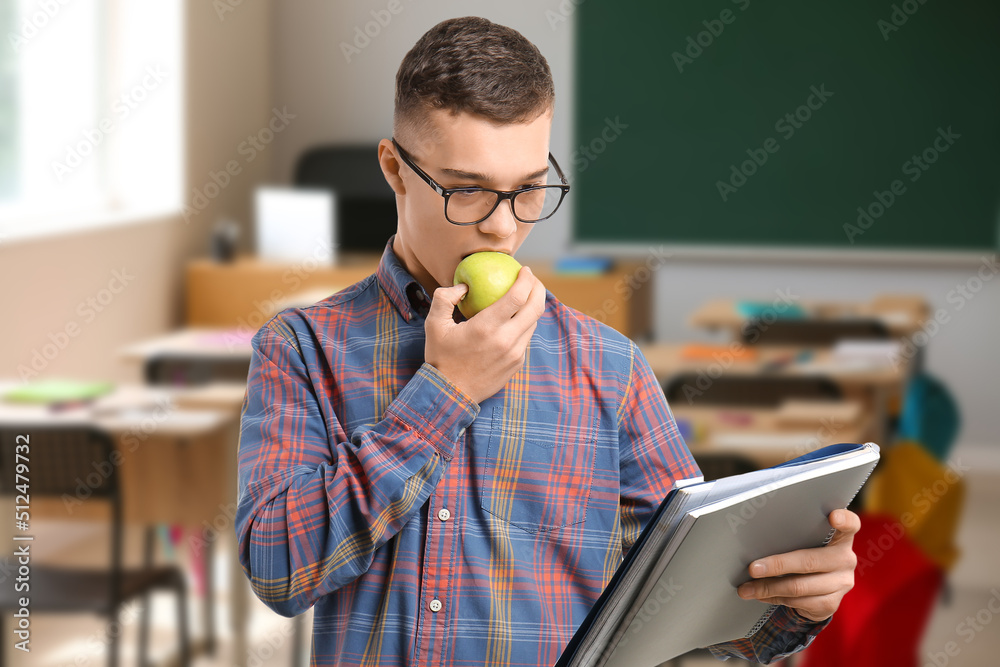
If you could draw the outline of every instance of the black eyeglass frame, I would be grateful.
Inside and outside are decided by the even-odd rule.
[[[436,192],[444,198],[444,204],[445,216],[449,223],[459,226],[466,226],[479,224],[489,218],[506,198],[511,200],[511,212],[517,220],[526,223],[534,223],[548,219],[558,210],[570,188],[565,176],[553,155],[549,152],[548,159],[554,167],[558,176],[562,183],[558,184],[530,186],[509,191],[478,187],[444,188],[418,166],[401,146],[392,138],[392,142],[405,164],[409,167]],[[491,192],[497,195],[497,200],[488,213],[480,219],[472,222],[455,222],[448,217],[448,200],[454,193],[484,191]],[[525,220],[517,215],[514,206],[514,197],[519,194],[544,188],[558,188],[561,194],[558,202],[552,212],[543,218],[535,220]]]

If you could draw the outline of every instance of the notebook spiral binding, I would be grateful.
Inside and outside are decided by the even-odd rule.
[[[769,619],[774,612],[778,607],[778,605],[771,604],[764,613],[747,633],[743,638],[749,638],[757,632]]]
[[[848,502],[852,501],[855,498],[869,478],[874,468],[865,477],[861,484],[851,497],[851,498]],[[824,541],[823,546],[827,545],[836,533],[836,529],[832,529]],[[873,442],[867,442],[863,445],[867,448],[872,446],[879,452],[879,446]]]
[[[749,638],[757,632],[767,621],[778,607],[778,605],[770,605],[761,617],[748,632],[743,638]],[[851,501],[858,494],[872,473],[870,471],[861,484],[851,497]],[[827,545],[836,533],[836,529],[832,529],[824,541],[823,546]],[[872,446],[878,450],[878,444],[871,442],[866,442],[865,447]]]

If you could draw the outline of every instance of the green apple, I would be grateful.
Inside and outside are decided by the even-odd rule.
[[[461,261],[455,269],[453,285],[464,283],[470,287],[458,305],[460,312],[468,319],[495,302],[507,292],[516,279],[521,266],[519,262],[505,253],[488,251],[473,253]]]

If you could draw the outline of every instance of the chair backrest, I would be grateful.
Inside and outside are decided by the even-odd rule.
[[[122,504],[117,471],[121,462],[112,437],[103,430],[82,425],[33,424],[20,427],[6,425],[0,428],[0,495],[17,497],[22,494],[24,479],[16,476],[24,475],[31,498],[48,496],[61,498],[70,518],[78,505],[98,498],[109,502],[111,511],[110,552],[110,571],[120,575],[122,563]],[[120,576],[112,576],[111,581],[110,599],[115,609],[120,598]],[[19,466],[25,463],[26,473]]]
[[[946,386],[939,380],[925,373],[920,373],[911,379],[907,386],[897,429],[897,437],[902,440],[912,440],[921,444],[940,461],[946,460],[959,431],[961,423],[960,412],[956,401]]]
[[[777,407],[787,399],[820,400],[840,400],[844,397],[841,388],[831,379],[821,376],[751,375],[721,375],[706,384],[705,376],[694,373],[681,373],[670,378],[665,384],[664,390],[668,403],[675,406],[694,405],[726,405],[752,407]]]
[[[885,450],[878,467],[866,485],[865,510],[890,516],[901,523],[912,540],[929,558],[946,571],[952,568],[960,555],[956,539],[966,495],[966,483],[956,471],[940,463],[922,444],[912,441],[900,441]]]
[[[311,148],[301,155],[296,166],[294,180],[296,186],[331,190],[335,193],[336,219],[335,238],[339,249],[346,251],[364,251],[381,253],[388,239],[395,230],[397,221],[395,194],[386,182],[378,161],[377,144],[357,146],[331,145]]]
[[[171,354],[150,357],[145,363],[144,372],[146,383],[153,385],[194,386],[216,381],[247,382],[250,360],[228,357],[187,356]]]
[[[749,345],[786,345],[831,346],[843,339],[874,340],[888,340],[892,336],[885,324],[878,319],[853,318],[824,320],[812,319],[778,319],[770,323],[759,320],[751,320],[740,329],[741,343]]]

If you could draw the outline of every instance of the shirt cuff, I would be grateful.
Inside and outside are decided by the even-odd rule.
[[[814,621],[798,613],[795,609],[783,605],[778,607],[772,615],[772,617],[780,628],[789,632],[808,632],[814,630],[818,631],[827,625],[832,620],[832,616],[822,621]]]
[[[425,362],[413,377],[403,388],[387,409],[405,428],[414,430],[435,448],[445,461],[452,459],[457,442],[479,414],[480,407],[434,367]]]
[[[707,647],[716,658],[723,660],[733,657],[755,660],[762,664],[769,664],[805,649],[813,640],[830,622],[832,618],[821,621],[813,621],[808,619],[789,607],[779,606],[774,611],[763,626],[753,635],[747,638]]]

